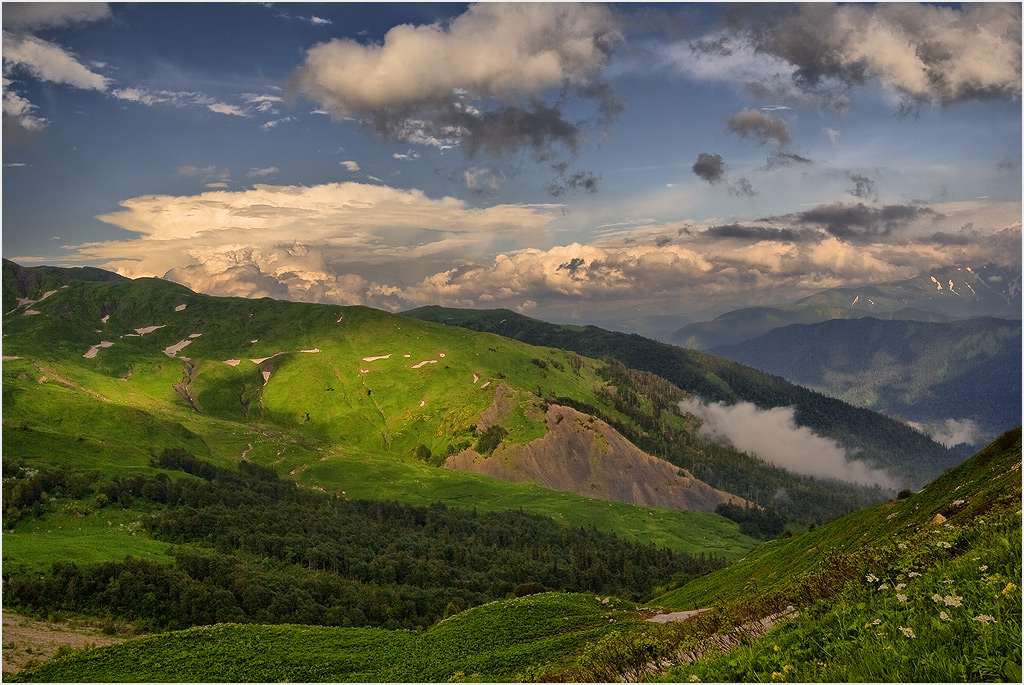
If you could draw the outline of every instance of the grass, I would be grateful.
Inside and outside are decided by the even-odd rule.
[[[62,506],[61,510],[36,519],[21,520],[13,529],[5,530],[3,536],[3,564],[8,568],[19,566],[30,572],[46,572],[54,562],[71,562],[82,564],[105,561],[120,561],[128,555],[172,564],[173,559],[165,554],[170,544],[151,539],[141,527],[140,513],[108,507],[100,511],[91,511],[88,503],[71,502]]]
[[[141,638],[112,646],[66,655],[20,673],[14,680],[41,682],[67,681],[88,682],[154,682],[166,681],[207,682],[235,681],[256,682],[379,682],[510,681],[539,678],[580,652],[588,642],[609,634],[636,615],[632,604],[617,600],[577,594],[548,593],[496,602],[463,612],[421,632],[303,626],[251,626],[224,624]]]

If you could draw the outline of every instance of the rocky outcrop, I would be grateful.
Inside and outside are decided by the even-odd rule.
[[[712,487],[671,463],[643,452],[605,422],[565,406],[551,405],[546,411],[547,435],[524,445],[502,444],[486,457],[470,449],[449,457],[444,464],[445,468],[479,473],[514,482],[531,482],[551,489],[569,491],[597,499],[626,502],[646,506],[665,506],[683,510],[711,512],[722,502],[744,504],[745,500]]]

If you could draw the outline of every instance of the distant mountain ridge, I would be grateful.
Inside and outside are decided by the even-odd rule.
[[[1019,423],[1021,404],[1021,322],[988,317],[939,323],[863,318],[784,326],[747,341],[713,348],[711,352],[760,369],[859,406],[868,407],[902,419],[941,428],[946,421],[972,421],[978,430],[971,443],[986,442]]]
[[[916,276],[903,281],[852,288],[843,287],[825,290],[787,305],[743,308],[728,312],[711,321],[688,324],[671,335],[668,341],[688,348],[705,350],[750,339],[777,327],[793,324],[810,324],[832,319],[849,319],[870,316],[880,319],[897,319],[932,322],[987,316],[1014,319],[1021,318],[1021,268],[987,265],[979,268],[951,267]]]

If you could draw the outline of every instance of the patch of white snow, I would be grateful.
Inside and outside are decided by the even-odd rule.
[[[391,354],[376,356],[363,357],[361,361],[370,362],[378,360],[390,358]]]
[[[438,360],[426,360],[418,363],[409,368],[417,369],[421,368],[428,364],[436,364]]]
[[[937,290],[942,291],[942,286],[940,282],[933,276],[930,276],[931,280],[936,284],[937,288]]]
[[[262,371],[261,374],[264,380],[264,385],[266,385],[269,380],[271,373],[270,371]]]
[[[142,336],[155,331],[166,326],[167,325],[153,325],[148,327],[138,328],[134,329],[139,336]]]
[[[311,349],[306,349],[300,351],[303,353],[319,353],[322,351],[318,348],[313,348]]]
[[[228,359],[230,360],[225,360],[223,363],[230,366],[237,366],[239,365],[241,360],[239,359]]]
[[[27,309],[23,312],[23,316],[41,315],[41,312],[37,310]]]
[[[167,347],[163,350],[164,354],[169,357],[174,357],[183,349],[191,343],[194,340],[190,337],[175,344]]]
[[[92,346],[83,356],[85,358],[95,358],[101,348],[107,348],[113,346],[114,343],[109,341],[102,341],[96,345]]]
[[[855,305],[859,300],[859,294],[857,294],[854,299],[851,303],[851,307]]]
[[[483,389],[487,387],[491,384],[491,381],[488,381],[486,382],[480,386],[480,389]]]
[[[106,324],[110,318],[110,314],[105,314],[101,319],[101,323]]]
[[[188,305],[183,303],[178,305],[174,307],[174,311],[177,312],[184,311]]]

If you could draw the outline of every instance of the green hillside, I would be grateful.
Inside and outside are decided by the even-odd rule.
[[[405,313],[410,317],[495,333],[533,344],[564,348],[590,357],[615,359],[628,367],[657,374],[682,390],[710,402],[750,402],[762,409],[793,406],[797,423],[836,441],[869,465],[888,471],[909,487],[918,487],[961,459],[924,435],[893,419],[822,395],[779,378],[723,358],[658,342],[639,336],[608,331],[592,326],[571,326],[546,323],[506,310],[464,310],[435,307],[424,307]],[[746,494],[742,481],[755,485],[772,476],[760,470],[755,478],[750,470],[743,478],[725,478],[722,466],[701,469],[705,464],[688,461],[681,464],[711,484],[768,505],[765,495]],[[773,480],[777,487],[783,487],[782,481]]]
[[[11,679],[25,681],[428,681],[601,681],[661,679],[671,682],[807,682],[1019,682],[1021,615],[1020,428],[913,495],[841,519],[808,533],[762,545],[738,564],[693,580],[652,600],[666,608],[712,607],[709,611],[680,624],[642,622],[656,610],[597,595],[546,593],[492,603],[465,611],[420,632],[290,626],[222,625],[154,636],[56,658]]]
[[[928,323],[909,321],[885,321],[867,317],[854,320],[834,320],[811,325],[784,326],[742,343],[714,348],[711,352],[760,369],[859,406],[870,408],[906,420],[940,426],[948,419],[970,419],[981,430],[984,444],[1019,422],[1021,398],[1021,321],[981,318],[943,323]]]

